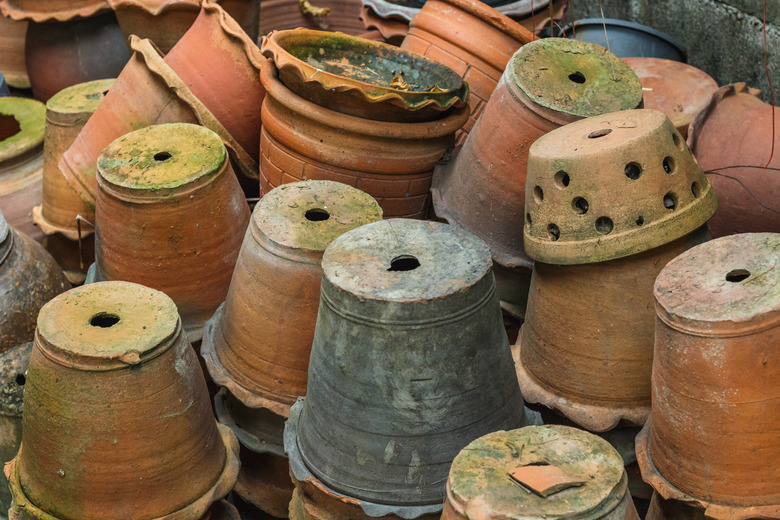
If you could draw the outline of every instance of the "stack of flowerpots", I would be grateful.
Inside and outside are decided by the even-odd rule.
[[[259,35],[264,36],[275,30],[287,30],[301,27],[317,30],[337,31],[355,35],[363,33],[365,29],[359,18],[361,6],[360,0],[261,0],[260,7]]]
[[[455,72],[425,57],[384,44],[342,34],[300,29],[272,33],[263,41],[263,53],[274,60],[261,70],[261,78],[267,93],[262,109],[261,165],[261,189],[264,194],[282,184],[306,179],[332,180],[355,186],[376,198],[387,217],[423,218],[427,212],[433,166],[454,142],[455,133],[468,119],[467,98],[470,89]]]
[[[657,490],[647,518],[652,520],[705,519],[726,520],[764,518],[780,518],[780,441],[780,390],[777,384],[780,372],[777,360],[780,335],[780,233],[754,233],[720,238],[694,248],[671,261],[658,276],[654,290],[656,314],[655,356],[652,379],[653,399],[652,414],[637,441],[637,451],[643,478]]]
[[[283,185],[268,193],[255,208],[238,260],[226,300],[205,327],[201,352],[213,381],[223,387],[215,402],[218,419],[233,429],[241,442],[242,468],[235,492],[245,501],[277,518],[287,518],[292,489],[282,438],[284,423],[297,397],[306,394],[308,366],[320,298],[322,252],[338,236],[359,226],[381,220],[382,212],[375,200],[357,189],[333,181],[307,181]]]
[[[23,407],[23,395],[26,378],[25,374],[28,366],[32,344],[31,342],[10,349],[0,355],[0,433],[0,467],[15,457],[18,451],[21,440]],[[7,519],[7,513],[11,503],[10,490],[5,476],[0,471],[0,519]]]
[[[133,519],[176,518],[196,520],[213,518],[208,509],[232,489],[238,474],[237,442],[232,432],[214,421],[204,380],[196,356],[184,334],[175,304],[163,293],[125,281],[89,284],[58,296],[41,310],[26,379],[21,449],[15,459],[4,468],[14,500],[9,516],[16,520],[82,518],[114,518]]]
[[[296,487],[289,513],[292,519],[389,517],[409,519],[441,514],[449,465],[460,450],[476,438],[496,430],[521,427],[529,423],[512,366],[510,348],[502,325],[488,247],[475,237],[445,224],[403,219],[392,219],[363,226],[336,238],[324,252],[321,298],[309,368],[307,395],[292,407],[284,439]]]
[[[544,39],[525,45],[513,57],[479,120],[460,149],[435,170],[432,189],[434,209],[437,217],[473,233],[489,244],[494,261],[499,295],[507,312],[518,319],[524,318],[533,261],[523,249],[523,238],[518,231],[524,224],[525,177],[529,146],[544,134],[573,121],[610,112],[635,108],[642,103],[642,89],[636,74],[618,58],[599,46],[563,39]]]

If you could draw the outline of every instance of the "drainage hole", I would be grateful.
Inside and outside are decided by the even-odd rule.
[[[693,182],[691,188],[692,193],[695,198],[699,198],[701,190],[700,186],[697,182]]]
[[[388,271],[401,272],[414,270],[420,266],[420,262],[414,256],[408,255],[401,255],[396,257],[391,261],[391,265]]]
[[[675,164],[673,159],[670,157],[666,157],[663,161],[663,166],[664,170],[667,174],[671,174],[674,173],[674,168]]]
[[[580,84],[582,84],[586,82],[586,78],[581,72],[577,71],[569,75],[568,78],[573,82]]]
[[[596,221],[595,225],[598,232],[605,235],[610,233],[613,229],[614,225],[612,220],[608,217],[599,217]]]
[[[589,204],[587,200],[581,197],[576,197],[572,202],[572,206],[574,210],[577,214],[583,215],[587,213],[589,208]]]
[[[636,222],[635,220],[637,226],[643,226],[645,222],[644,218],[643,216],[639,216],[638,218],[637,216]]]
[[[557,225],[553,224],[549,224],[547,228],[548,233],[548,237],[553,241],[557,241],[560,237],[560,230]]]
[[[310,221],[316,221],[314,222],[325,221],[330,218],[330,213],[324,209],[319,208],[316,208],[305,211],[305,218]]]
[[[569,174],[564,171],[559,171],[555,174],[554,178],[556,185],[559,189],[563,189],[569,186],[570,178]]]
[[[166,161],[172,157],[172,155],[168,152],[160,152],[154,155],[154,159],[159,162],[163,162]]]
[[[12,137],[21,132],[21,126],[17,119],[10,115],[0,114],[0,142],[4,141]]]
[[[612,132],[612,129],[604,129],[592,132],[588,135],[589,140],[590,139],[595,139],[606,136]]]
[[[533,192],[534,199],[537,203],[541,203],[544,199],[544,193],[541,187],[539,186],[535,186]]]
[[[109,328],[115,325],[120,321],[120,317],[114,314],[106,313],[107,312],[102,312],[93,316],[90,320],[90,325],[96,327],[105,328]]]
[[[631,162],[626,165],[624,172],[627,177],[632,180],[636,180],[640,178],[642,171],[641,166],[635,162]]]
[[[671,210],[675,210],[677,206],[677,197],[674,193],[670,192],[664,196],[663,202],[665,208]]]
[[[26,382],[26,376],[23,374],[17,374],[15,378],[16,383],[20,386],[24,386]]]
[[[733,283],[737,283],[741,282],[750,277],[751,273],[744,269],[737,269],[733,270],[726,275],[726,281]]]

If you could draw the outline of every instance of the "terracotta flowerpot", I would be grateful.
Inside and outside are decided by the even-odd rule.
[[[124,282],[88,284],[57,297],[41,310],[25,388],[22,446],[15,460],[5,467],[13,498],[11,517],[20,520],[63,518],[131,520],[136,518],[200,520],[213,502],[225,496],[235,483],[238,471],[237,442],[229,429],[217,426],[211,414],[208,396],[195,353],[184,335],[174,302],[163,293],[135,284]]]
[[[40,204],[42,196],[41,186],[43,163],[43,148],[45,117],[45,105],[32,99],[12,97],[1,97],[0,102],[0,207],[9,223],[18,230],[39,241],[43,240],[43,234],[34,224],[32,214],[33,207]]]
[[[3,74],[8,85],[15,88],[24,89],[30,88],[30,84],[26,69],[25,58],[25,39],[28,23],[27,21],[18,21],[0,15],[0,70]]]
[[[503,14],[477,0],[428,0],[418,14],[411,20],[409,32],[400,47],[424,55],[452,69],[467,81],[471,89],[470,109],[472,114],[464,127],[460,142],[472,128],[482,113],[512,55],[524,44],[537,39],[535,35]]]
[[[335,239],[324,253],[321,301],[310,362],[307,395],[292,408],[285,432],[285,445],[293,474],[300,483],[312,478],[337,495],[353,499],[370,516],[398,515],[406,519],[440,512],[447,470],[457,452],[475,438],[497,429],[524,426],[528,420],[512,366],[486,245],[473,236],[445,224],[402,219],[393,219],[360,227]]]
[[[433,203],[437,217],[473,233],[487,242],[497,267],[496,274],[500,297],[514,315],[520,318],[524,316],[532,264],[523,247],[523,238],[518,230],[523,226],[526,172],[529,149],[532,143],[546,133],[580,118],[634,108],[642,102],[642,90],[638,79],[628,66],[599,46],[562,39],[545,39],[524,46],[512,59],[484,111],[484,115],[472,130],[462,148],[436,168],[432,187]],[[550,71],[543,78],[537,74],[540,66]],[[613,81],[613,72],[619,80]]]
[[[98,161],[98,195],[96,213],[96,276],[98,280],[123,280],[135,282],[163,291],[176,302],[188,338],[194,342],[201,338],[203,326],[226,296],[250,213],[219,136],[203,127],[183,124],[155,125],[133,132],[117,140],[105,149]]]
[[[381,220],[382,212],[374,199],[357,189],[332,181],[309,181],[281,186],[264,196],[255,208],[225,303],[205,327],[202,352],[213,380],[228,390],[250,408],[265,408],[286,418],[298,396],[305,395],[309,358],[320,300],[321,264],[324,249],[338,236],[359,226]]]
[[[251,176],[257,168],[253,160],[235,141],[209,110],[201,103],[176,74],[164,61],[150,41],[131,37],[131,47],[135,51],[131,59],[72,145],[63,155],[59,167],[71,186],[87,204],[93,207],[95,203],[97,164],[100,153],[116,139],[132,131],[153,125],[169,123],[188,123],[199,124],[216,132],[230,149],[233,163],[239,171]]]
[[[70,288],[70,284],[52,257],[40,245],[24,234],[10,228],[0,210],[0,353],[27,342],[33,339],[38,313],[42,306],[51,299]]]
[[[447,493],[442,520],[465,520],[480,515],[498,520],[520,518],[531,520],[553,519],[640,520],[628,490],[628,479],[623,466],[623,460],[614,448],[598,437],[578,429],[565,426],[532,426],[516,430],[491,433],[472,442],[454,459],[447,483]]]
[[[780,375],[775,359],[780,338],[780,272],[776,268],[780,252],[780,234],[760,233],[725,237],[697,247],[670,262],[659,275],[655,285],[657,321],[653,378],[653,414],[637,440],[637,454],[643,476],[664,499],[681,501],[706,509],[707,518],[726,520],[780,517],[780,467],[776,463],[780,455],[777,433],[780,429],[780,389],[776,383]]]
[[[721,200],[720,208],[711,221],[711,230],[714,237],[750,232],[780,232],[780,177],[776,169],[765,170],[771,152],[772,118],[773,108],[762,100],[760,91],[748,88],[743,82],[721,87],[714,95],[708,106],[699,114],[691,125],[688,143],[717,192]],[[776,153],[769,167],[780,168],[780,153]],[[780,150],[780,132],[776,137],[776,146]],[[774,114],[780,120],[780,110]]]
[[[688,137],[688,127],[697,115],[708,105],[713,94],[718,88],[717,82],[706,73],[692,66],[681,62],[657,58],[642,58],[637,57],[623,59],[637,74],[642,84],[644,92],[644,108],[660,110],[666,114],[684,138]]]
[[[13,459],[17,454],[21,440],[22,430],[23,396],[26,379],[25,375],[29,362],[32,343],[28,343],[15,347],[0,355],[0,466]],[[0,518],[7,518],[7,512],[11,505],[11,495],[5,475],[0,472]]]
[[[275,67],[270,63],[260,72],[267,94],[263,106],[263,124],[261,140],[261,189],[263,194],[280,185],[301,180],[334,180],[356,187],[377,199],[386,217],[403,217],[421,218],[426,215],[432,169],[443,153],[453,144],[455,132],[464,124],[468,116],[467,107],[459,108],[443,119],[431,122],[415,123],[378,122],[344,114],[319,106],[300,97],[287,88],[279,81]]]
[[[0,0],[0,12],[4,16],[16,20],[30,20],[36,22],[59,21],[59,22],[68,21],[78,18],[88,18],[110,9],[104,0]]]
[[[359,17],[361,6],[360,0],[311,0],[311,4],[315,7],[327,9],[328,13],[323,16],[314,16],[310,11],[304,12],[299,0],[262,0],[260,8],[259,34],[263,36],[274,30],[286,30],[301,27],[318,30],[338,31],[354,35],[360,35],[364,30]]]

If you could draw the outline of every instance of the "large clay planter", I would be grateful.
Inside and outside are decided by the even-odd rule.
[[[628,479],[623,464],[623,460],[615,449],[599,437],[575,428],[552,426],[531,426],[516,430],[491,433],[472,442],[454,459],[447,483],[447,493],[442,520],[466,520],[480,514],[498,520],[521,518],[529,520],[572,519],[607,520],[640,520],[628,490]]]
[[[780,389],[776,383],[780,377],[780,368],[775,360],[780,339],[780,271],[776,268],[780,254],[780,234],[756,233],[721,238],[695,248],[670,262],[660,274],[655,285],[657,321],[653,378],[653,414],[637,440],[638,460],[645,480],[665,499],[684,502],[705,509],[706,517],[718,520],[739,520],[780,517],[780,444],[776,441],[780,426]]]
[[[270,63],[260,72],[267,94],[263,106],[260,171],[261,191],[265,193],[282,184],[304,180],[333,180],[353,186],[373,196],[383,209],[385,217],[400,217],[423,218],[427,213],[429,191],[433,166],[454,142],[455,133],[468,119],[468,107],[457,109],[443,119],[430,122],[414,123],[378,122],[344,114],[319,106],[296,95],[279,81],[275,67]]]
[[[228,428],[218,426],[212,417],[207,391],[195,353],[184,335],[174,302],[161,292],[128,282],[112,282],[87,285],[59,296],[42,309],[27,376],[23,424],[22,447],[13,462],[6,467],[14,502],[10,517],[17,520],[63,518],[97,519],[178,518],[185,520],[201,520],[213,502],[227,494],[236,481],[238,471],[237,442]]]
[[[780,153],[776,153],[767,171],[765,167],[769,161],[772,147],[772,106],[762,101],[760,90],[748,88],[743,82],[723,87],[716,92],[709,104],[696,118],[691,125],[688,143],[721,199],[720,208],[711,221],[711,230],[714,237],[750,232],[780,232],[780,177],[777,170],[780,166]],[[780,150],[780,131],[776,137],[776,147]],[[780,111],[775,110],[775,117],[780,119]]]
[[[532,262],[523,249],[523,238],[518,231],[523,227],[526,172],[529,147],[542,135],[577,119],[638,107],[642,100],[642,89],[636,74],[616,57],[595,45],[560,39],[546,39],[526,45],[513,57],[479,121],[470,133],[462,148],[436,169],[432,188],[434,209],[437,216],[451,224],[468,230],[487,242],[497,266],[496,274],[500,297],[512,314],[520,318],[524,317]],[[549,71],[543,78],[538,75],[539,67]]]
[[[17,453],[21,442],[24,386],[26,382],[26,372],[29,362],[32,343],[27,343],[16,347],[0,355],[0,466],[13,459]],[[0,471],[0,518],[6,519],[11,503],[10,490],[5,476]]]
[[[97,185],[97,160],[103,149],[116,139],[130,132],[153,125],[169,123],[186,123],[199,124],[216,132],[230,149],[233,162],[239,171],[251,176],[257,170],[256,163],[235,141],[209,110],[195,96],[162,58],[151,42],[131,37],[131,47],[135,51],[131,59],[72,145],[62,156],[59,167],[71,186],[88,205],[94,208]]]
[[[285,431],[285,446],[296,481],[318,481],[333,493],[357,502],[369,516],[397,515],[406,519],[441,512],[447,470],[456,453],[472,440],[496,429],[522,427],[528,420],[511,363],[511,354],[503,326],[487,246],[475,237],[445,224],[403,219],[394,219],[362,226],[335,239],[324,253],[321,300],[310,364],[307,396],[293,406]]]
[[[338,31],[357,36],[365,31],[359,17],[361,5],[361,0],[316,0],[310,1],[314,6],[330,10],[325,16],[316,16],[302,11],[299,0],[262,0],[260,6],[259,34],[263,36],[274,30],[286,30],[301,27],[318,30]]]
[[[30,87],[29,79],[27,75],[25,60],[25,39],[28,23],[27,21],[18,21],[0,15],[0,70],[3,74],[8,85],[15,88],[26,89]]]
[[[250,213],[219,136],[205,128],[194,125],[171,124],[154,126],[131,133],[117,140],[104,150],[98,161],[99,187],[96,214],[96,274],[98,280],[124,280],[139,283],[163,291],[176,302],[188,338],[194,342],[201,338],[203,326],[226,297],[241,243],[250,218]]]
[[[0,206],[7,220],[13,227],[39,241],[43,239],[43,233],[33,223],[32,209],[41,202],[42,194],[41,185],[43,165],[43,149],[45,118],[45,106],[41,103],[30,99],[13,97],[1,97],[0,102]]]

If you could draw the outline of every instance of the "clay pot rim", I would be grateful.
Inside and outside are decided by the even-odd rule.
[[[299,96],[285,86],[278,77],[278,71],[270,60],[260,73],[261,80],[268,96],[272,97],[275,102],[296,113],[303,114],[306,118],[322,125],[344,131],[349,134],[359,133],[365,135],[386,139],[405,140],[432,139],[446,137],[460,129],[470,116],[468,104],[456,109],[442,119],[434,121],[410,123],[386,122],[371,120],[345,114],[320,106]]]
[[[663,498],[667,500],[675,500],[697,508],[705,510],[706,517],[716,520],[752,520],[756,518],[775,518],[780,512],[780,504],[757,506],[734,506],[714,503],[689,495],[678,489],[674,485],[667,481],[654,465],[650,451],[650,433],[652,425],[652,416],[650,416],[636,439],[636,447],[637,459],[643,480],[647,483]]]
[[[158,517],[152,520],[201,520],[211,507],[213,503],[225,497],[232,489],[237,481],[240,464],[238,456],[239,448],[238,440],[229,428],[215,421],[226,452],[225,463],[222,471],[213,485],[206,493],[187,506],[174,512]],[[17,520],[62,520],[47,513],[36,506],[25,494],[20,481],[18,462],[23,448],[23,442],[15,458],[5,465],[5,474],[12,494],[14,506],[12,510],[17,516]]]
[[[242,46],[252,66],[259,72],[265,67],[268,61],[262,54],[256,43],[251,40],[243,29],[219,4],[217,0],[203,0],[202,5],[202,10],[212,15],[218,16],[218,21],[221,28],[226,35],[231,38],[238,41]]]
[[[199,0],[159,0],[152,2],[148,0],[106,0],[111,9],[116,10],[131,8],[140,9],[153,16],[158,16],[168,11],[185,10],[199,12],[201,8]]]
[[[87,18],[99,14],[110,11],[110,9],[105,0],[94,0],[91,5],[87,5],[77,8],[64,9],[59,11],[29,11],[18,8],[12,5],[10,0],[4,0],[0,2],[0,12],[4,16],[16,21],[28,20],[37,23],[51,21],[63,22],[72,20],[76,18]]]
[[[45,217],[42,210],[42,204],[32,208],[32,217],[33,221],[41,230],[46,236],[58,233],[73,241],[79,241],[79,227],[68,228],[56,225],[48,221]],[[84,239],[94,234],[94,224],[90,225],[85,223],[80,232],[81,239]]]
[[[650,401],[644,406],[622,406],[610,407],[585,403],[578,403],[557,395],[540,385],[524,367],[521,358],[521,353],[522,331],[518,336],[517,342],[511,349],[517,375],[523,397],[526,402],[537,403],[561,412],[569,419],[585,429],[597,433],[613,430],[623,421],[635,426],[641,426],[650,415],[651,405]]]
[[[82,126],[97,108],[104,98],[102,91],[108,91],[114,84],[117,78],[108,78],[76,84],[59,91],[46,102],[46,119],[47,123],[65,127]],[[60,99],[75,95],[89,99],[88,106],[84,105],[76,107],[69,106],[60,103]],[[94,94],[101,94],[95,98],[89,98]]]
[[[738,82],[723,86],[714,92],[708,105],[698,113],[689,126],[687,143],[692,152],[695,153],[697,142],[708,120],[715,112],[719,104],[729,98],[742,94],[750,95],[758,100],[763,101],[763,96],[761,90],[748,87],[745,82]]]
[[[523,44],[540,39],[534,34],[523,26],[497,10],[478,0],[436,0],[442,3],[451,5],[464,11],[471,15],[476,17],[498,29],[512,38]],[[410,25],[414,27],[414,20],[412,20]]]
[[[240,444],[244,447],[255,453],[262,454],[269,454],[286,457],[284,446],[262,440],[256,436],[238,426],[232,416],[226,405],[228,388],[223,386],[215,396],[213,401],[216,416],[219,423],[231,429],[238,439]]]
[[[34,153],[39,147],[42,154],[45,131],[45,105],[37,100],[18,97],[5,97],[0,99],[0,115],[14,117],[21,128],[19,132],[5,140],[6,144],[0,151],[0,165],[5,162],[21,158],[26,154]]]

